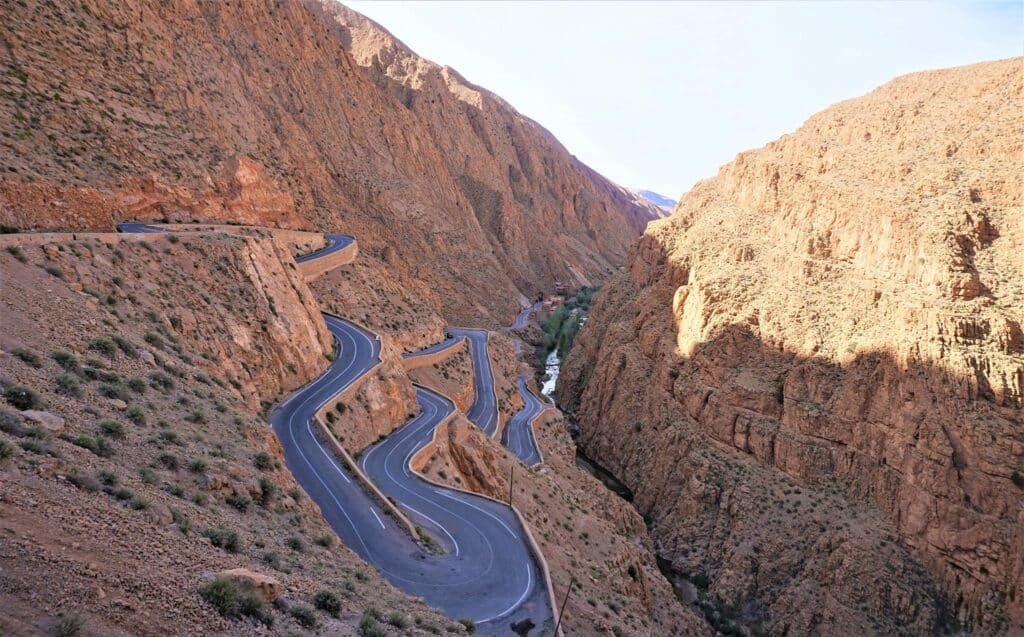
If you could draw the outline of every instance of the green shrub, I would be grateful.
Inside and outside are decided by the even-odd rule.
[[[140,467],[138,472],[141,480],[146,484],[156,484],[158,480],[157,476],[155,472],[151,467],[147,466]]]
[[[471,634],[476,633],[476,627],[475,623],[472,619],[466,618],[456,620],[465,627],[467,632]]]
[[[114,382],[112,383],[104,383],[99,386],[98,390],[100,394],[109,399],[115,399],[126,400],[129,396],[127,388],[122,384]]]
[[[259,470],[264,471],[268,471],[274,469],[274,460],[272,456],[265,452],[259,452],[254,456],[253,461],[255,467]]]
[[[259,481],[260,491],[260,504],[265,507],[269,506],[273,501],[277,488],[273,481],[266,477],[261,477]]]
[[[113,487],[117,485],[119,481],[118,476],[109,470],[101,470],[97,472],[97,479],[104,485]]]
[[[79,377],[71,373],[66,372],[59,375],[54,379],[56,384],[58,393],[68,396],[78,397],[81,394]]]
[[[204,530],[203,535],[210,539],[212,545],[232,553],[237,553],[240,547],[238,534],[234,531],[218,527],[212,527]]]
[[[127,355],[134,358],[138,356],[138,352],[134,343],[127,339],[119,335],[111,335],[111,339],[115,342],[118,348]]]
[[[126,417],[137,426],[142,426],[146,424],[146,416],[144,410],[137,406],[130,406],[126,412]]]
[[[137,496],[131,499],[130,506],[131,508],[137,510],[144,510],[150,508],[151,504],[149,500],[140,496]]]
[[[387,632],[380,625],[377,620],[377,612],[373,609],[365,611],[361,618],[358,629],[358,633],[360,637],[388,637]]]
[[[185,419],[190,422],[198,424],[206,423],[206,418],[204,413],[200,410],[197,409],[192,411]]]
[[[162,453],[157,458],[158,462],[168,470],[177,471],[180,466],[180,461],[176,455],[169,453]]]
[[[315,595],[313,602],[316,608],[334,617],[338,617],[342,609],[342,605],[340,600],[332,591],[322,590]]]
[[[167,392],[174,389],[175,383],[173,379],[167,374],[158,370],[156,370],[149,373],[150,385],[155,388],[166,393]]]
[[[246,495],[233,493],[224,500],[230,505],[237,509],[238,511],[243,513],[247,511],[252,499]]]
[[[23,440],[19,443],[22,449],[31,453],[42,455],[48,455],[58,457],[59,455],[56,451],[51,448],[49,444],[41,440],[33,438]]]
[[[203,599],[212,606],[224,617],[233,618],[246,616],[254,619],[269,627],[273,625],[273,617],[261,599],[256,595],[243,591],[235,581],[224,577],[220,577],[200,588],[200,594]]]
[[[37,369],[42,367],[42,362],[39,356],[35,352],[28,348],[18,347],[10,351],[12,355],[32,367]]]
[[[14,407],[22,411],[26,410],[39,409],[44,405],[44,401],[37,392],[29,388],[22,386],[14,386],[7,389],[4,395],[7,401]]]
[[[139,394],[144,394],[148,386],[146,381],[144,379],[137,377],[133,377],[127,381],[127,386],[133,391]]]
[[[290,608],[290,614],[296,621],[301,626],[308,629],[314,629],[317,624],[316,616],[312,607],[304,604],[296,604]]]
[[[63,351],[55,351],[51,353],[51,357],[66,371],[81,376],[82,374],[82,368],[77,358],[69,352]]]
[[[120,439],[124,437],[124,428],[123,424],[115,420],[109,419],[99,423],[100,431],[103,435],[113,438]]]
[[[193,473],[203,473],[207,468],[207,463],[204,459],[200,458],[193,458],[188,465],[188,470]]]
[[[96,455],[102,457],[109,457],[113,455],[113,449],[108,440],[102,437],[95,437],[84,435],[79,435],[71,441],[74,445],[87,449]]]
[[[0,438],[0,461],[5,460],[13,456],[15,452],[15,446],[5,438]]]
[[[334,539],[332,535],[328,534],[324,534],[317,537],[315,541],[317,545],[327,548],[331,547],[333,543]]]
[[[400,612],[396,611],[390,613],[387,618],[387,622],[393,626],[402,629],[408,628],[412,623],[408,616]]]
[[[64,278],[64,271],[58,266],[54,264],[48,264],[44,266],[44,270],[48,273],[58,278]]]
[[[286,545],[293,550],[297,552],[303,552],[305,549],[305,543],[301,537],[292,535],[286,542]]]
[[[88,348],[93,351],[96,351],[108,357],[113,357],[116,353],[118,349],[117,345],[110,337],[104,336],[99,336],[92,339],[89,343]]]
[[[24,263],[28,260],[25,255],[20,246],[13,245],[6,248],[7,252],[19,261]]]
[[[160,335],[153,331],[149,331],[144,334],[144,340],[151,345],[160,349],[164,349],[164,342]]]
[[[58,637],[76,637],[80,632],[84,625],[85,621],[79,615],[71,613],[71,614],[61,612],[58,615],[58,623],[55,634]]]

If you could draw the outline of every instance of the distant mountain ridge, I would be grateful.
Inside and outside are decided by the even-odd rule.
[[[636,190],[635,193],[641,198],[670,213],[675,207],[678,201],[665,196],[650,190]]]

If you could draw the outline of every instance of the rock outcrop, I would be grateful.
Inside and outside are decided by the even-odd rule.
[[[0,223],[34,229],[111,230],[113,221],[126,218],[225,221],[348,232],[359,237],[361,248],[390,250],[389,266],[428,283],[429,302],[454,323],[487,321],[501,326],[516,309],[519,292],[530,294],[556,280],[600,279],[624,262],[627,248],[656,212],[574,159],[549,133],[488,92],[416,56],[386,32],[335,3],[272,2],[212,3],[89,0],[74,4],[28,1],[0,7],[0,35],[4,39],[0,125],[9,133],[0,144]],[[396,69],[405,64],[421,70],[404,77]],[[540,229],[550,241],[529,240]]]
[[[637,506],[651,517],[657,543],[678,570],[708,578],[713,594],[741,611],[742,619],[782,633],[921,632],[954,623],[990,634],[1024,623],[1024,419],[1022,413],[1024,286],[1022,184],[1022,60],[1016,59],[902,77],[861,98],[843,102],[812,117],[796,132],[745,154],[685,195],[669,219],[653,223],[631,256],[631,266],[603,290],[561,373],[557,395],[579,417],[582,448],[635,491]]]

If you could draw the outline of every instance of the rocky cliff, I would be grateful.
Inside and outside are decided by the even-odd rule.
[[[551,135],[490,93],[418,57],[378,27],[334,3],[271,2],[214,3],[89,0],[73,4],[27,1],[0,6],[3,72],[0,76],[0,164],[0,223],[25,228],[106,229],[121,218],[219,220],[351,232],[368,248],[391,249],[390,266],[429,282],[434,296],[428,301],[452,320],[506,322],[520,291],[529,294],[552,281],[603,276],[624,261],[628,247],[655,212],[571,157]],[[551,241],[530,240],[540,230]]]
[[[844,102],[813,116],[799,130],[757,150],[746,152],[685,195],[670,218],[652,224],[631,256],[631,266],[603,290],[561,373],[559,401],[577,412],[583,449],[634,489],[637,506],[650,516],[660,552],[743,620],[780,633],[915,633],[960,625],[984,634],[1020,629],[1024,620],[1024,337],[1024,211],[1022,207],[1022,59],[899,77],[864,97]]]

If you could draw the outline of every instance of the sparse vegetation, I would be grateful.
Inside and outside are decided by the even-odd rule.
[[[14,258],[23,263],[27,262],[27,259],[23,251],[20,246],[13,245],[6,248],[7,252],[13,256]]]
[[[326,590],[321,590],[315,596],[313,602],[315,607],[333,617],[337,617],[343,608],[340,600],[333,592]]]
[[[203,535],[208,538],[213,546],[223,549],[231,553],[237,553],[240,548],[239,538],[237,532],[219,527],[211,527],[203,531]]]
[[[99,425],[102,434],[111,438],[119,439],[124,437],[124,428],[123,424],[115,420],[110,419],[102,421]]]
[[[217,610],[222,616],[230,618],[250,617],[269,627],[273,624],[273,617],[262,600],[256,595],[243,591],[235,581],[225,577],[219,577],[200,588],[200,594],[203,599]]]
[[[309,629],[314,629],[317,625],[317,620],[313,608],[305,604],[294,604],[290,610],[290,614],[300,626]]]
[[[225,501],[230,505],[237,509],[238,511],[243,513],[247,511],[252,501],[248,495],[234,493],[227,497]]]
[[[80,386],[80,381],[78,376],[65,371],[54,379],[58,393],[68,396],[76,397],[80,395],[81,391]]]
[[[89,343],[88,347],[90,350],[98,352],[107,357],[113,357],[118,350],[118,346],[110,337],[104,336],[99,336],[92,339]]]
[[[87,449],[99,457],[109,457],[113,455],[114,450],[109,441],[105,438],[101,436],[94,437],[86,435],[78,435],[70,441],[77,446]]]
[[[270,454],[261,451],[256,454],[253,459],[254,466],[261,471],[269,471],[273,469],[275,463],[273,458]]]
[[[13,456],[15,452],[15,447],[5,438],[0,438],[0,461],[5,460]]]
[[[85,620],[75,613],[66,613],[62,612],[58,614],[58,624],[55,633],[56,637],[76,637],[84,626]]]
[[[292,550],[300,553],[305,551],[305,543],[301,537],[292,535],[286,542],[286,545]]]
[[[80,376],[82,375],[82,369],[77,357],[70,353],[65,351],[55,351],[51,353],[51,357],[67,372]]]
[[[44,406],[44,402],[40,395],[32,389],[22,386],[13,386],[6,390],[4,395],[6,400],[14,407],[23,411],[28,410],[39,409]]]
[[[142,426],[146,424],[146,416],[144,410],[138,406],[132,405],[125,413],[126,417],[134,424],[138,426]]]
[[[23,347],[19,347],[11,350],[11,355],[12,355],[30,366],[37,369],[42,367],[42,362],[39,356],[31,349]]]

